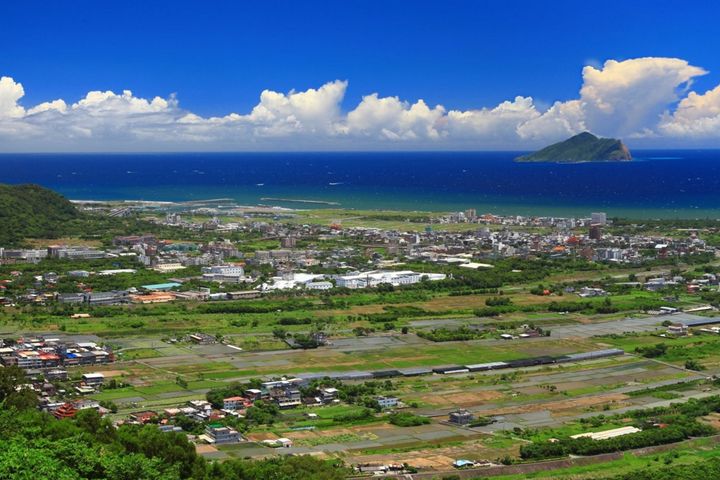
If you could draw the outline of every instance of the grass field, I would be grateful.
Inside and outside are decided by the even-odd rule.
[[[598,340],[622,349],[633,354],[637,349],[663,343],[668,347],[665,353],[657,359],[682,365],[686,360],[699,360],[702,365],[709,368],[720,366],[720,337],[712,334],[702,334],[676,338],[645,334],[635,334],[618,337],[614,336],[608,337],[599,337]]]
[[[657,454],[643,455],[626,454],[619,460],[605,462],[584,466],[580,466],[519,475],[506,475],[491,477],[500,480],[549,479],[577,480],[611,478],[616,475],[629,474],[636,471],[651,471],[669,465],[689,465],[706,461],[710,459],[720,458],[720,449],[709,439],[699,439],[685,442],[667,452]]]

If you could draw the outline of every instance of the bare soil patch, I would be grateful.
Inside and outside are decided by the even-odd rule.
[[[572,409],[581,409],[598,405],[608,404],[625,400],[629,397],[624,394],[612,393],[614,394],[608,394],[549,402],[517,406],[512,406],[489,410],[483,412],[484,415],[499,415],[528,413],[546,410],[553,412],[559,412]]]

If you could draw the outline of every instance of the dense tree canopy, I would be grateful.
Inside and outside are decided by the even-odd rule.
[[[260,461],[230,460],[220,463],[213,463],[196,454],[195,448],[183,433],[163,432],[154,425],[125,425],[115,428],[107,418],[102,418],[95,409],[82,410],[72,419],[56,420],[53,416],[35,409],[33,403],[18,402],[18,389],[26,380],[20,368],[0,368],[0,478],[24,480],[96,480],[178,480],[182,479],[205,480],[215,479],[252,480],[299,480],[310,479],[333,480],[345,478],[346,470],[328,462],[308,457],[284,457]]]

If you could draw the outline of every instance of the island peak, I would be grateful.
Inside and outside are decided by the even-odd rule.
[[[568,163],[591,162],[624,161],[630,161],[632,157],[626,145],[619,139],[597,137],[592,133],[585,131],[561,142],[555,143],[533,153],[518,157],[514,160],[521,162],[549,162]]]

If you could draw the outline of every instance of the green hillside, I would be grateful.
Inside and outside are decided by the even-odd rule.
[[[0,246],[14,246],[22,243],[23,239],[28,237],[47,238],[54,238],[62,234],[65,222],[78,218],[80,214],[71,202],[59,194],[48,189],[35,185],[12,185],[0,184]]]
[[[627,161],[631,160],[631,155],[628,149],[621,140],[609,138],[600,138],[588,132],[583,132],[564,141],[553,144],[536,152],[516,158],[520,162],[568,162]]]

